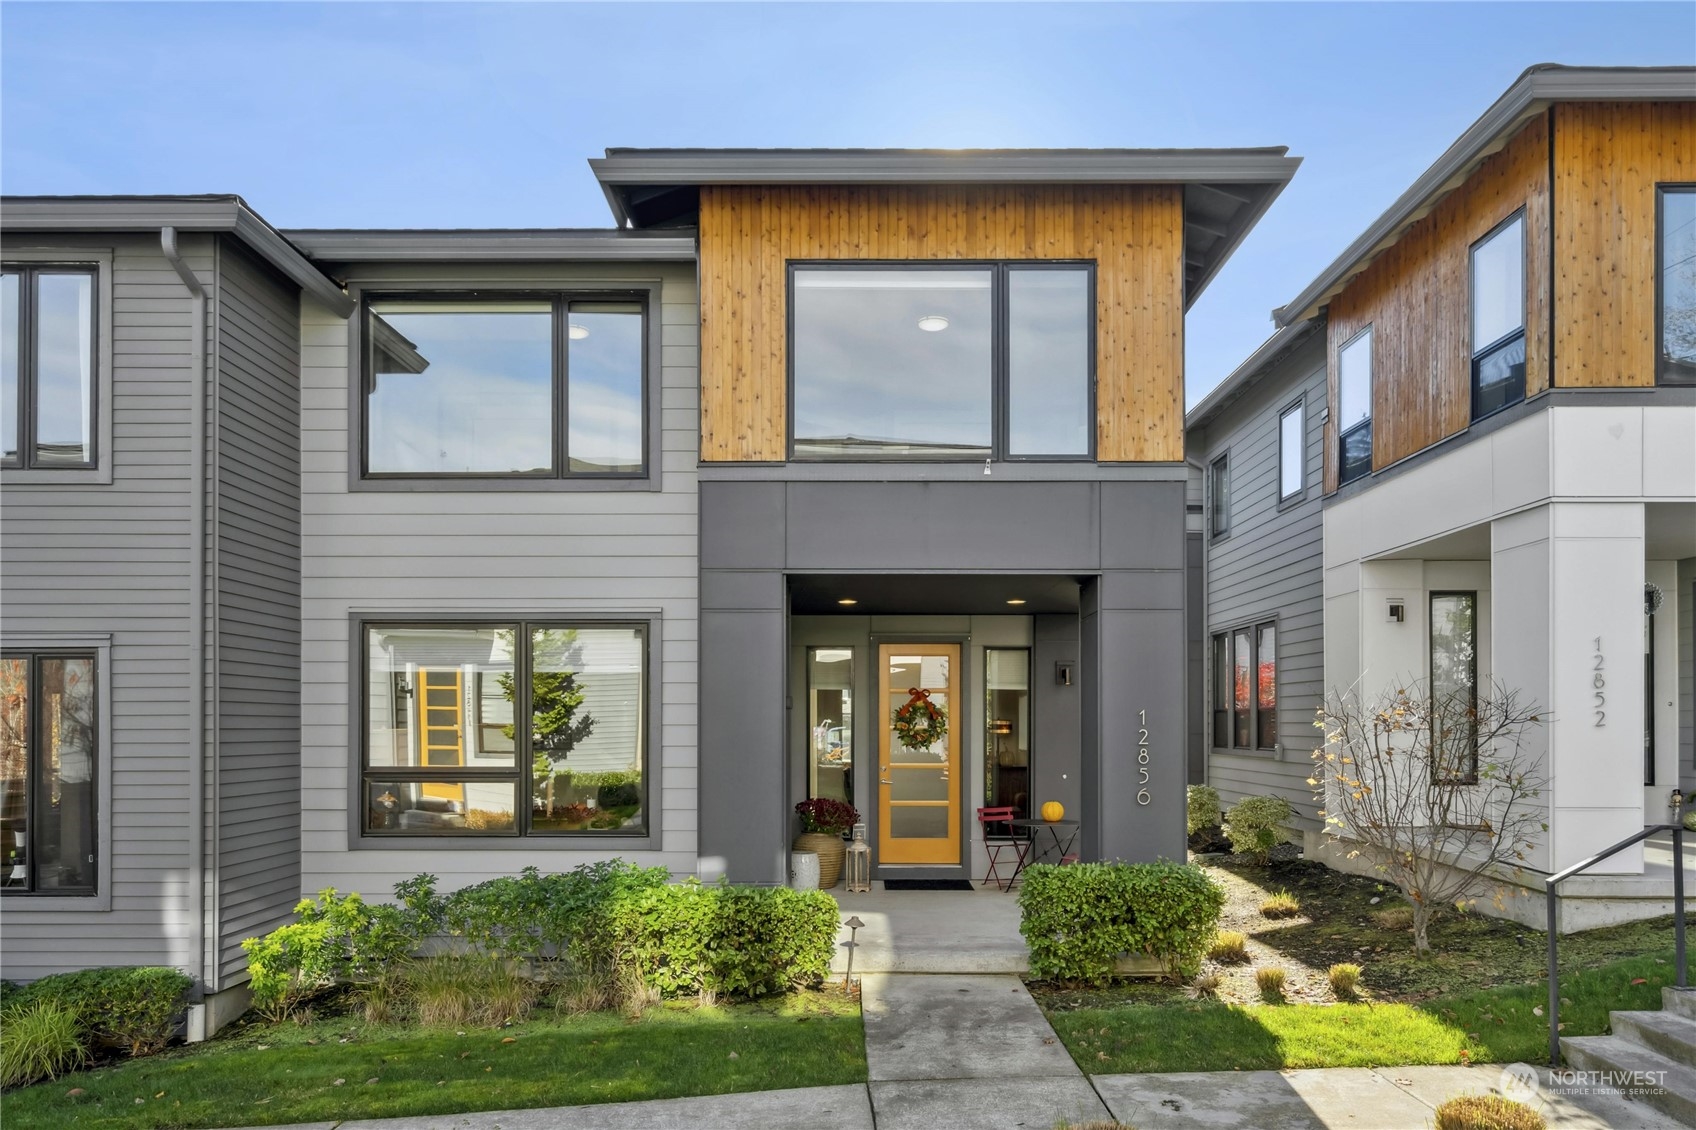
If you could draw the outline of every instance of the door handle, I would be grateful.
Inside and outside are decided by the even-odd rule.
[[[892,782],[887,776],[890,770],[888,766],[881,766],[880,773],[879,784],[892,784]]]

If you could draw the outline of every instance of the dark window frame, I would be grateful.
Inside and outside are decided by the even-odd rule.
[[[1276,755],[1280,753],[1280,737],[1277,732],[1281,695],[1279,687],[1278,640],[1281,635],[1281,617],[1275,616],[1241,623],[1211,633],[1212,661],[1211,670],[1215,683],[1213,697],[1208,706],[1212,730],[1209,740],[1212,748],[1222,751]],[[1269,628],[1274,634],[1272,683],[1273,705],[1270,711],[1274,730],[1272,745],[1260,745],[1261,725],[1259,695],[1261,634]],[[1238,719],[1235,703],[1236,638],[1243,633],[1247,633],[1249,674],[1248,705],[1242,720],[1247,724],[1247,743],[1237,743],[1236,736]],[[1228,705],[1223,709],[1219,708],[1218,664],[1223,657],[1230,681],[1224,697]]]
[[[1029,645],[1008,646],[986,645],[984,658],[986,707],[983,722],[985,773],[983,786],[985,806],[993,806],[995,802],[993,790],[998,781],[1001,769],[995,744],[991,739],[996,736],[991,729],[994,721],[993,712],[987,709],[989,660],[988,653],[992,651],[1024,653],[1026,684],[1026,707],[1028,715],[1029,743],[1026,766],[1027,782],[1024,817],[1032,816],[1034,809],[1031,788],[1035,780],[1034,771],[1037,761],[1036,736],[1036,701],[1034,681],[1034,648]]]
[[[1478,691],[1479,606],[1479,590],[1445,589],[1429,591],[1426,599],[1427,655],[1427,689],[1432,705],[1433,723],[1437,715],[1435,709],[1435,696],[1437,691],[1435,667],[1436,654],[1433,629],[1435,604],[1439,599],[1461,597],[1469,598],[1472,603],[1472,654],[1470,668],[1470,682],[1473,710],[1476,715]],[[1480,757],[1476,727],[1473,728],[1467,772],[1455,777],[1436,776],[1435,769],[1437,750],[1435,746],[1436,733],[1432,733],[1433,745],[1431,752],[1435,784],[1452,786],[1468,786],[1477,784]]]
[[[0,272],[19,276],[17,401],[14,406],[18,449],[17,459],[0,458],[0,468],[11,470],[50,471],[88,471],[99,466],[101,362],[101,264],[73,260],[64,262],[24,261],[0,263]],[[37,374],[37,335],[35,331],[35,280],[42,275],[87,275],[90,280],[89,401],[87,406],[89,429],[87,457],[80,461],[38,461],[35,453],[37,424],[35,417]]]
[[[104,862],[100,838],[103,752],[101,745],[105,732],[102,715],[105,708],[100,692],[101,679],[100,654],[91,648],[73,647],[69,648],[10,648],[0,651],[0,658],[27,660],[28,740],[26,744],[25,813],[25,833],[26,885],[22,888],[0,888],[0,896],[8,899],[99,898],[101,869]],[[86,888],[56,888],[41,890],[37,888],[36,870],[40,857],[33,838],[41,824],[36,820],[38,759],[43,756],[38,742],[43,728],[38,724],[41,698],[37,691],[41,660],[87,660],[90,672],[90,697],[93,720],[92,735],[95,746],[90,755],[90,846],[93,857],[89,862],[92,880]]]
[[[1338,348],[1337,373],[1337,417],[1339,422],[1337,444],[1338,486],[1366,476],[1372,472],[1373,454],[1372,430],[1375,412],[1373,403],[1376,385],[1375,341],[1374,324],[1368,323],[1343,342]],[[1344,430],[1341,426],[1341,412],[1343,397],[1343,355],[1363,337],[1367,337],[1367,399],[1368,413],[1364,419]],[[1344,456],[1349,439],[1362,431],[1367,435],[1367,457],[1365,463],[1351,471]]]
[[[1300,500],[1305,496],[1309,483],[1306,449],[1308,427],[1307,410],[1307,398],[1305,394],[1286,405],[1277,416],[1278,442],[1278,461],[1277,470],[1280,507]],[[1296,412],[1301,412],[1301,427],[1299,467],[1299,484],[1292,490],[1286,493],[1283,488],[1284,446],[1284,422],[1289,415]]]
[[[1502,404],[1487,411],[1480,411],[1480,381],[1484,364],[1493,357],[1517,344],[1525,344],[1528,326],[1529,242],[1526,237],[1526,208],[1522,205],[1468,247],[1468,337],[1471,352],[1469,381],[1471,422],[1476,422],[1524,401],[1526,394],[1526,377],[1523,368],[1516,388]],[[1483,344],[1471,340],[1476,320],[1477,282],[1477,252],[1516,224],[1520,225],[1522,259],[1521,266],[1520,316],[1518,328]]]
[[[1696,366],[1671,362],[1665,355],[1665,289],[1664,285],[1665,265],[1665,199],[1668,194],[1696,195],[1696,182],[1665,182],[1656,184],[1654,242],[1655,338],[1654,343],[1656,384],[1661,386],[1688,387],[1696,384]]]
[[[1207,489],[1208,526],[1210,541],[1222,541],[1229,536],[1231,531],[1231,503],[1230,460],[1228,451],[1219,455],[1209,463]],[[1221,492],[1224,496],[1221,506]]]
[[[891,260],[794,259],[786,261],[785,325],[786,399],[786,457],[790,462],[815,463],[940,462],[975,463],[985,458],[981,455],[880,455],[869,453],[852,456],[797,455],[795,428],[795,278],[798,270],[882,271],[903,270],[967,271],[988,269],[991,273],[991,439],[988,459],[995,462],[1061,463],[1096,462],[1099,448],[1098,381],[1099,327],[1097,261],[1081,259],[991,259]],[[1088,354],[1087,377],[1087,452],[1079,454],[1013,454],[1009,453],[1009,402],[1011,385],[1009,273],[1019,270],[1081,270],[1087,274]]]
[[[372,289],[359,295],[359,451],[358,478],[365,482],[600,482],[646,481],[655,473],[651,413],[655,379],[650,329],[654,318],[653,293],[647,289],[624,290],[601,287],[579,289],[551,288],[442,290]],[[551,307],[551,469],[545,472],[390,472],[370,470],[370,398],[375,389],[374,354],[376,337],[370,330],[373,305],[385,302],[442,303],[508,303],[525,301],[548,302]],[[571,304],[578,302],[620,302],[641,306],[641,467],[634,471],[571,471],[569,465],[569,320]]]
[[[370,764],[371,704],[368,690],[359,695],[359,748],[353,809],[359,839],[371,844],[407,840],[486,842],[490,841],[563,840],[620,845],[655,835],[657,823],[653,809],[655,736],[648,718],[654,685],[655,623],[640,619],[574,619],[569,617],[489,618],[448,617],[444,618],[362,619],[357,624],[361,689],[371,686],[370,633],[388,629],[472,629],[513,630],[514,636],[514,754],[512,767],[444,767],[414,766],[374,767]],[[531,633],[537,629],[601,629],[624,628],[640,632],[642,661],[640,719],[641,800],[643,821],[641,827],[600,830],[535,831],[531,828],[533,776],[531,650]],[[369,828],[367,786],[372,780],[513,782],[515,793],[514,822],[511,831],[373,831]]]

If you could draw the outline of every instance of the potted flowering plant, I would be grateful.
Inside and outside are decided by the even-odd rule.
[[[820,889],[832,889],[840,878],[846,847],[843,838],[860,818],[857,810],[850,804],[830,798],[814,798],[796,804],[795,809],[801,820],[802,834],[794,841],[793,849],[799,852],[815,852],[820,857]]]

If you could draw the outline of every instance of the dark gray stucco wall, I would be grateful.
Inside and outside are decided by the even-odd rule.
[[[705,474],[700,487],[701,599],[699,761],[702,872],[754,883],[783,881],[789,835],[784,748],[786,572],[1067,574],[1084,582],[1085,608],[1078,621],[1080,802],[1087,830],[1081,845],[1086,858],[1175,858],[1183,849],[1183,789],[1186,777],[1184,471],[1179,466],[1168,480],[1011,482],[716,480]],[[1138,711],[1150,711],[1149,782],[1140,783],[1137,763]]]
[[[1033,617],[1032,671],[1032,699],[1033,747],[1039,754],[1033,758],[1031,798],[1035,805],[1052,799],[1061,802],[1069,814],[1082,811],[1082,688],[1076,681],[1068,687],[1056,683],[1055,664],[1068,661],[1076,671],[1081,650],[1079,617],[1072,615],[1041,615]],[[1051,844],[1041,840],[1037,846],[1052,855]],[[1044,855],[1043,862],[1059,862]]]

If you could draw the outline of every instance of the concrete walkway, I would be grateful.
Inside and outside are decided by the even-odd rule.
[[[1015,974],[1028,971],[1028,949],[1019,929],[1020,919],[1016,893],[999,891],[993,886],[972,891],[888,892],[876,881],[870,893],[850,893],[841,888],[829,892],[837,899],[843,918],[858,916],[866,925],[857,932],[858,948],[854,956],[854,973]],[[847,950],[840,943],[832,967],[837,974],[844,972]],[[837,940],[846,944],[850,934],[844,926]]]

